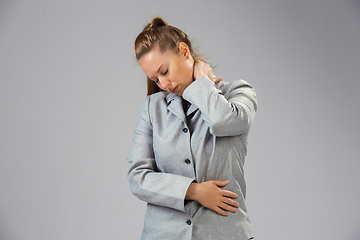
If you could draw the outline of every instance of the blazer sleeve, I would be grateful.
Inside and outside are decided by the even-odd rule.
[[[211,133],[217,136],[233,136],[242,134],[248,132],[249,128],[253,121],[257,110],[257,100],[255,91],[251,85],[244,80],[240,80],[230,83],[222,83],[224,82],[215,83],[205,76],[201,76],[187,87],[183,93],[183,98],[190,102],[199,108],[203,116],[204,120],[208,125]]]
[[[153,128],[151,123],[149,113],[150,97],[149,95],[143,105],[140,116],[138,120],[133,141],[133,145],[129,156],[127,160],[129,164],[128,177],[128,183],[133,194],[140,199],[149,203],[157,205],[164,206],[181,211],[186,211],[188,207],[185,208],[185,197],[188,187],[195,180],[179,175],[160,172],[157,168],[153,148]]]

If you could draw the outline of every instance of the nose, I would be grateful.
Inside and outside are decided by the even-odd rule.
[[[168,91],[170,86],[170,82],[167,78],[163,77],[159,77],[158,80],[159,81],[158,84],[161,89],[165,91]]]

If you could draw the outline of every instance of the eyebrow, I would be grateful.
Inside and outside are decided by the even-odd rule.
[[[159,73],[160,70],[163,65],[163,62],[159,67],[156,73]],[[155,79],[154,78],[154,77],[149,78],[151,77],[147,77],[151,80]]]
[[[160,70],[163,65],[163,62],[159,67],[157,71],[158,74]]]

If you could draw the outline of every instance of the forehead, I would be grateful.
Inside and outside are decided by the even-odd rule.
[[[142,68],[143,68],[143,66],[147,67],[149,65],[156,65],[156,63],[158,63],[163,60],[163,55],[159,50],[158,48],[153,48],[152,50],[142,56],[139,60],[139,62]]]
[[[139,63],[142,69],[147,76],[151,77],[154,75],[156,75],[157,71],[162,65],[163,64],[167,63],[173,56],[171,55],[176,55],[171,52],[172,51],[167,51],[163,53],[162,54],[157,46],[156,48],[154,48],[149,52],[145,54],[139,59]]]

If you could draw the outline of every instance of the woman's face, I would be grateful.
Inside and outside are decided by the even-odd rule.
[[[165,53],[161,53],[158,47],[153,48],[151,51],[141,57],[139,60],[140,65],[145,74],[149,77],[149,79],[157,83],[157,84],[162,90],[182,96],[185,89],[192,83],[193,79],[193,71],[194,59],[191,57],[189,49],[185,43],[179,43],[179,51],[175,53],[171,51],[166,51]]]

